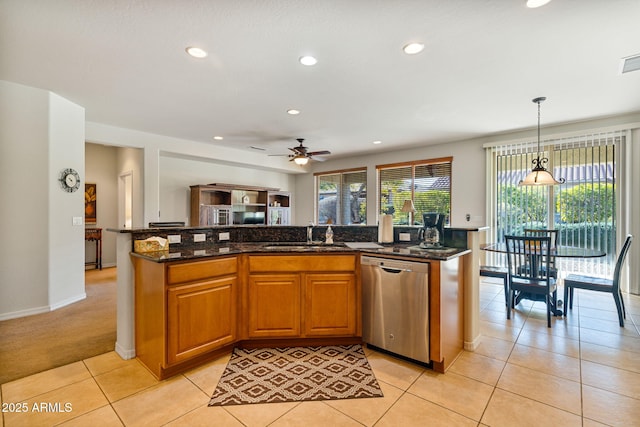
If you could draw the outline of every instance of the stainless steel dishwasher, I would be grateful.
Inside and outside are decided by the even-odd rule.
[[[362,274],[363,322],[363,341],[373,346],[420,362],[429,363],[429,289],[428,280],[429,264],[368,256],[361,256]]]

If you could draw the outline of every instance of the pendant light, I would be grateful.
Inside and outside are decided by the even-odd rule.
[[[520,187],[529,185],[531,186],[538,185],[547,186],[561,184],[565,182],[564,177],[557,181],[551,173],[543,166],[548,162],[548,158],[544,157],[540,157],[540,103],[546,100],[546,97],[537,97],[531,101],[538,104],[538,116],[537,139],[537,158],[532,159],[533,168],[531,172],[525,177],[525,179],[519,182]]]

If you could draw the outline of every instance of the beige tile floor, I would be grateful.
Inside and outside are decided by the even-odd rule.
[[[444,375],[368,349],[367,356],[384,393],[384,398],[334,401],[206,407],[228,360],[228,356],[159,383],[135,360],[124,361],[112,352],[8,383],[2,385],[2,426],[189,426],[420,426],[431,425],[454,426],[522,426],[557,425],[561,426],[640,425],[640,297],[626,296],[628,318],[624,328],[618,327],[614,304],[610,296],[591,292],[577,292],[577,304],[567,318],[554,318],[552,328],[547,329],[543,304],[522,302],[510,319],[506,319],[501,285],[487,278],[481,283],[481,342],[476,352],[464,352]]]

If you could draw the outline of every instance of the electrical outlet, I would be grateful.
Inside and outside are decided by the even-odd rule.
[[[230,240],[230,233],[228,232],[221,232],[223,233],[219,233],[219,240],[221,241],[228,240],[226,241]]]
[[[409,233],[399,233],[399,241],[410,241],[411,239],[411,234]]]
[[[202,233],[198,233],[200,234],[194,234],[193,237],[194,242],[202,242],[206,241],[206,234]]]
[[[205,256],[207,251],[203,249],[201,250],[194,250],[194,256]]]
[[[168,240],[170,244],[175,243],[181,243],[181,235],[168,235]]]

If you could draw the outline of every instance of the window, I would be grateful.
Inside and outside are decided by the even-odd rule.
[[[522,234],[524,228],[546,228],[559,230],[559,244],[600,249],[608,254],[607,258],[578,261],[567,261],[563,271],[575,271],[592,274],[610,274],[616,253],[616,148],[625,137],[619,133],[614,132],[563,140],[545,141],[543,157],[549,158],[548,168],[556,178],[563,178],[567,181],[560,185],[544,187],[518,186],[518,182],[530,171],[532,158],[536,155],[527,144],[493,147],[495,179],[494,211],[495,241],[502,241],[507,234]]]
[[[344,225],[361,224],[366,224],[366,168],[320,173],[316,174],[317,214],[318,224],[340,224]]]
[[[379,208],[379,214],[393,214],[393,223],[397,225],[401,224],[410,225],[423,225],[422,213],[439,213],[445,215],[445,224],[449,223],[451,194],[451,180],[452,158],[445,158],[378,166]],[[401,212],[405,200],[413,201],[415,212]]]

